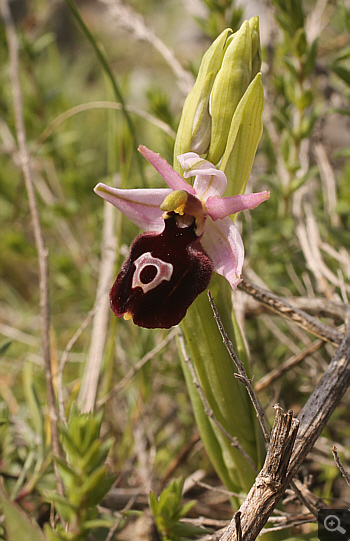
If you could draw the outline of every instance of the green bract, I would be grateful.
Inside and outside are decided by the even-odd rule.
[[[209,100],[216,77],[221,67],[223,59],[227,46],[229,36],[232,32],[231,29],[225,29],[213,43],[203,57],[197,78],[194,86],[185,101],[175,143],[174,152],[174,166],[176,169],[177,156],[186,152],[191,151],[201,155],[207,153],[209,148],[211,136],[211,116],[209,112]],[[177,169],[180,170],[179,164]]]
[[[228,195],[243,193],[249,176],[257,146],[262,132],[261,118],[264,102],[260,71],[261,65],[259,27],[258,17],[253,17],[249,21],[245,21],[237,32],[232,34],[230,29],[226,29],[214,42],[203,57],[196,83],[185,101],[174,149],[174,156],[191,151],[198,153],[223,171],[228,179]],[[175,158],[174,164],[180,169]]]

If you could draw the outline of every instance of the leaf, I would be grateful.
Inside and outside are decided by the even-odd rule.
[[[261,78],[261,73],[258,73],[248,87],[237,107],[233,116],[229,133],[227,137],[227,145],[219,169],[225,172],[229,182],[224,196],[236,195],[239,193],[244,193],[251,171],[256,151],[262,132],[262,115],[264,107],[264,96]]]
[[[6,540],[9,541],[47,541],[47,539],[38,525],[30,520],[28,516],[24,513],[20,507],[9,499],[1,487],[0,489],[0,500],[5,519],[5,523],[7,535]]]
[[[293,59],[289,57],[283,57],[282,60],[292,75],[297,81],[298,78],[298,71]]]
[[[33,366],[31,362],[27,362],[24,366],[23,373],[23,387],[25,394],[27,403],[29,407],[30,415],[34,429],[36,433],[40,438],[41,444],[42,454],[44,454],[45,444],[45,438],[44,421],[41,406],[37,394],[34,383]]]
[[[189,355],[192,359],[204,394],[208,403],[216,418],[232,437],[236,437],[254,461],[257,461],[257,451],[255,427],[255,413],[245,388],[234,376],[235,366],[223,342],[212,312],[207,296],[204,292],[196,300],[189,309],[181,325],[188,348]],[[229,490],[238,492],[242,489],[248,491],[253,483],[256,474],[251,465],[241,453],[231,445],[230,441],[210,418],[208,423],[202,423],[206,431],[201,434],[204,444],[209,452],[213,455],[216,463],[221,466],[225,464],[225,470],[221,469],[217,472],[222,475],[226,469],[227,474],[223,480]],[[229,284],[223,277],[216,276],[212,278],[211,287],[222,322],[230,339],[234,344],[234,335],[231,317]],[[197,420],[197,412],[203,422],[203,410],[198,396],[193,404],[199,411],[193,410]],[[249,366],[245,367],[249,378]],[[211,439],[213,431],[217,438]],[[187,384],[192,378],[186,377]],[[239,415],[233,415],[232,412],[239,412]],[[191,398],[196,395],[192,391]]]
[[[157,498],[154,492],[152,491],[151,490],[149,497],[149,505],[152,512],[155,517],[158,513],[158,507],[159,503]]]
[[[317,37],[312,43],[307,52],[306,59],[303,66],[303,72],[304,78],[308,77],[314,68],[316,63],[317,55],[317,48],[318,42]]]
[[[347,86],[350,86],[350,70],[343,66],[337,64],[332,66],[332,69],[335,74],[345,82]]]
[[[336,55],[334,59],[334,63],[339,62],[346,59],[350,58],[350,47],[344,47],[344,48],[340,50],[340,52]]]
[[[2,343],[0,347],[0,357],[2,357],[5,353],[12,343],[12,341],[10,340]]]

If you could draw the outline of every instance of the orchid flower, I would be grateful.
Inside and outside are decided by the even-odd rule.
[[[244,249],[241,237],[230,216],[242,210],[254,208],[270,197],[268,192],[223,197],[227,184],[226,174],[192,151],[177,157],[184,172],[182,177],[159,155],[141,145],[138,150],[162,176],[170,189],[117,189],[99,182],[93,191],[111,203],[140,228],[145,231],[134,240],[127,258],[110,292],[111,308],[117,316],[133,320],[135,324],[148,328],[168,328],[179,323],[196,297],[208,287],[213,271],[224,276],[234,290],[239,283],[244,259]],[[195,177],[193,186],[184,179]]]

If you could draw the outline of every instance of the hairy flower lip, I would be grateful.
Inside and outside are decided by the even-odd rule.
[[[203,248],[195,232],[193,223],[183,227],[178,224],[175,212],[169,212],[161,233],[149,232],[139,235],[133,242],[128,256],[110,292],[110,301],[112,310],[117,317],[132,318],[135,324],[147,328],[169,328],[179,323],[185,315],[187,310],[197,296],[208,287],[213,271],[213,264],[210,258]]]

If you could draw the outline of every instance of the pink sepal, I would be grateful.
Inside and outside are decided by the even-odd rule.
[[[188,183],[168,164],[166,160],[161,157],[160,154],[155,153],[143,145],[138,146],[139,151],[160,174],[168,185],[172,190],[185,190],[190,193],[194,194],[195,192],[194,188]]]
[[[112,204],[136,225],[144,231],[162,231],[164,227],[164,221],[162,217],[163,213],[159,208],[166,196],[171,193],[172,189],[121,189],[110,187],[100,182],[94,189],[95,193]]]

